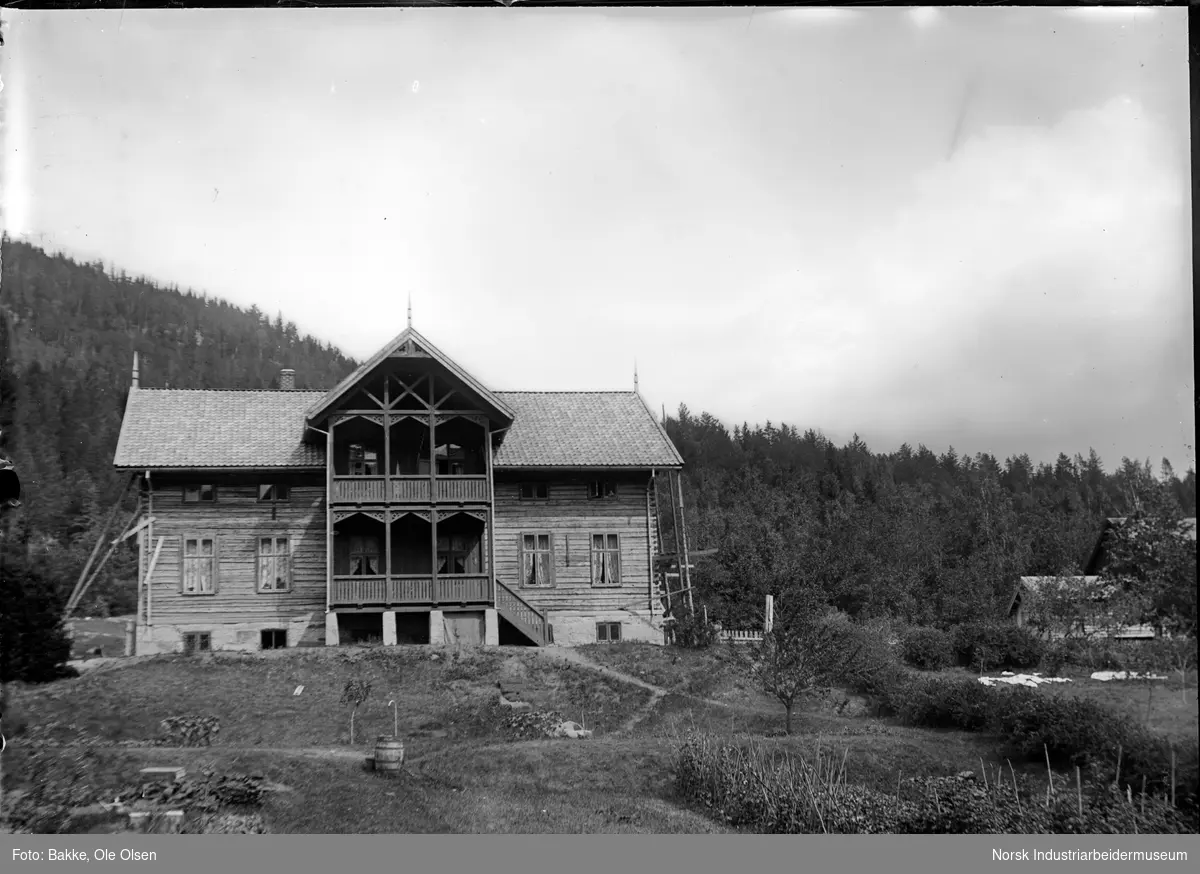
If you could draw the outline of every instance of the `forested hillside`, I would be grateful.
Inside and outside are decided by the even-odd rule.
[[[279,314],[273,319],[252,307],[248,311],[200,293],[161,287],[145,279],[110,274],[99,264],[86,264],[4,237],[0,281],[0,345],[0,426],[4,450],[18,466],[24,489],[24,508],[9,516],[4,548],[30,555],[44,573],[69,592],[95,542],[98,526],[118,497],[125,480],[111,466],[130,381],[134,351],[139,352],[142,386],[189,388],[273,388],[282,367],[296,370],[296,388],[328,388],[351,372],[356,363],[328,344],[301,334]],[[96,587],[96,595],[115,601],[113,608],[128,609],[132,588],[119,597],[113,583],[129,576],[129,550],[116,558]]]
[[[1004,604],[1018,575],[1077,571],[1108,516],[1124,515],[1145,501],[1166,501],[1183,515],[1196,515],[1195,471],[1178,476],[1164,459],[1159,465],[1122,459],[1107,470],[1099,457],[1061,454],[1054,464],[1035,464],[1026,456],[1005,459],[908,446],[891,453],[873,452],[858,438],[839,448],[818,434],[788,425],[741,425],[729,430],[708,413],[696,417],[684,407],[664,424],[685,458],[684,487],[690,547],[719,551],[696,569],[697,600],[726,622],[759,622],[763,595],[811,585],[851,614],[888,615],[916,622],[955,622]],[[0,311],[0,439],[23,476],[25,507],[8,516],[4,548],[31,557],[42,574],[69,593],[96,540],[98,528],[124,484],[111,467],[135,351],[140,352],[142,385],[188,388],[270,388],[282,367],[295,368],[297,388],[329,388],[351,371],[356,362],[283,320],[177,288],[166,288],[4,239]],[[130,549],[111,563],[84,609],[130,610],[134,600]],[[669,513],[663,531],[672,544]]]
[[[1196,471],[1178,476],[1165,458],[1158,466],[1123,458],[1109,472],[1094,451],[1087,456],[1060,454],[1054,464],[1032,462],[1026,455],[1000,460],[984,454],[968,457],[948,448],[938,454],[924,446],[877,454],[857,438],[840,448],[813,431],[801,432],[789,425],[736,426],[731,433],[711,414],[694,415],[684,407],[664,425],[685,459],[684,487],[688,538],[692,549],[719,549],[715,558],[700,561],[694,576],[697,603],[706,603],[711,616],[733,623],[760,624],[764,594],[779,595],[796,587],[815,587],[849,613],[867,617],[888,616],[918,623],[951,623],[982,617],[985,612],[1006,606],[1018,576],[1080,572],[1107,516],[1123,516],[1139,507],[1164,506],[1184,516],[1196,516]],[[664,532],[669,546],[674,544],[669,517]]]

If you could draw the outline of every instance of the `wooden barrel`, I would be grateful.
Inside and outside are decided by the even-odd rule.
[[[386,776],[395,776],[401,769],[404,757],[404,747],[400,738],[388,736],[379,736],[376,744],[374,762],[375,771]]]

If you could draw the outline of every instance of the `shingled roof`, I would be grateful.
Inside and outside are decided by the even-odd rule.
[[[303,443],[306,410],[325,396],[325,392],[258,390],[191,390],[134,388],[130,393],[114,459],[115,467],[139,469],[180,468],[324,468],[324,446]]]
[[[682,459],[660,425],[637,393],[627,392],[503,392],[497,393],[514,412],[514,421],[494,459],[496,468],[578,467],[616,467],[639,468],[682,466]]]
[[[303,442],[307,413],[328,394],[309,391],[180,390],[135,388],[131,391],[114,460],[115,467],[127,469],[280,468],[324,468],[324,445]],[[495,396],[515,412],[514,420],[494,459],[495,468],[638,468],[681,466],[682,459],[655,418],[636,392],[495,392]]]

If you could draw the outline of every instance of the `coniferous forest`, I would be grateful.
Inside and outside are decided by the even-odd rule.
[[[730,625],[759,623],[764,595],[800,586],[817,589],[851,615],[938,624],[968,620],[1005,605],[1018,575],[1079,572],[1106,517],[1125,515],[1149,501],[1166,502],[1178,515],[1195,516],[1195,471],[1178,474],[1167,460],[1104,459],[1068,446],[1053,464],[907,445],[890,452],[874,451],[856,437],[840,448],[815,431],[785,424],[723,425],[715,416],[682,408],[663,423],[687,463],[682,479],[690,548],[718,551],[695,568],[696,602]],[[0,293],[0,452],[16,462],[23,484],[23,508],[6,517],[3,548],[8,559],[25,563],[64,598],[71,591],[125,482],[111,467],[136,350],[139,354],[143,386],[190,388],[272,388],[282,366],[295,369],[297,389],[330,388],[357,364],[327,343],[301,334],[283,318],[89,264],[5,238]],[[114,556],[80,608],[87,613],[132,611],[136,557],[131,546]],[[672,543],[670,513],[664,513],[664,539]]]
[[[128,477],[111,468],[131,378],[135,350],[140,357],[141,384],[148,387],[274,389],[281,368],[293,367],[297,389],[330,387],[350,373],[357,364],[327,343],[299,334],[295,325],[252,308],[246,310],[198,292],[160,285],[94,264],[83,263],[4,237],[0,295],[0,453],[15,462],[23,485],[22,508],[6,516],[3,546],[7,558],[28,563],[35,574],[51,583],[63,600],[70,594]],[[136,550],[130,545],[114,554],[81,606],[81,612],[131,612],[135,607]],[[124,511],[113,525],[125,524]],[[135,500],[127,495],[129,513]]]

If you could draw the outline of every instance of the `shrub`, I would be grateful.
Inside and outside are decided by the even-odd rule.
[[[714,625],[705,621],[702,617],[694,615],[687,611],[680,609],[674,613],[674,621],[670,624],[671,634],[671,644],[682,648],[703,649],[711,647],[718,639],[718,632]]]
[[[1012,690],[985,686],[970,678],[954,677],[925,677],[915,676],[894,687],[889,702],[897,716],[912,725],[931,728],[956,728],[966,731],[978,732],[987,730],[995,718],[995,713],[1004,706],[1004,700]]]
[[[1041,660],[1045,644],[1030,631],[1013,625],[981,622],[956,626],[952,631],[951,644],[955,657],[960,665],[985,669],[1005,669],[1024,670],[1036,667]]]
[[[954,655],[949,635],[940,629],[924,627],[917,627],[906,632],[901,639],[901,649],[905,662],[920,669],[929,670],[941,670],[953,664]]]

